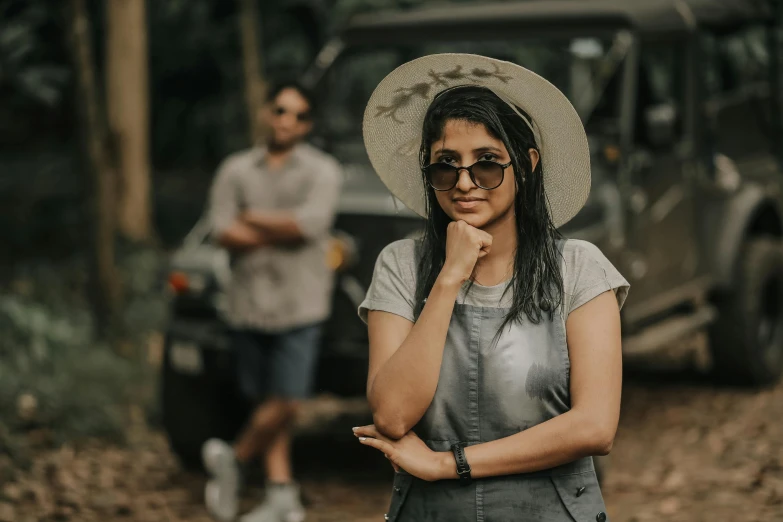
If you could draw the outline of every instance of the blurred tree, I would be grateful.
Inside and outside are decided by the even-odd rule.
[[[115,231],[116,219],[115,208],[116,182],[108,145],[108,132],[95,70],[90,17],[84,0],[70,0],[70,22],[71,44],[76,80],[76,104],[78,108],[83,143],[89,171],[93,181],[93,226],[92,241],[95,283],[92,300],[99,334],[105,337],[116,331],[119,324],[121,308],[121,286],[115,259]]]
[[[260,143],[263,138],[264,130],[259,115],[265,99],[266,86],[261,74],[261,60],[259,12],[256,0],[240,0],[239,18],[240,32],[242,44],[242,52],[244,76],[244,89],[249,121],[250,137],[250,143]]]
[[[119,181],[117,207],[119,232],[125,237],[135,242],[149,241],[152,235],[150,191],[149,122],[149,67],[147,51],[147,24],[145,0],[106,0],[106,57],[105,61],[107,113]]]

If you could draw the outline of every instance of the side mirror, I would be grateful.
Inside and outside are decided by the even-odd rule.
[[[664,103],[648,108],[645,112],[645,123],[648,143],[655,148],[663,148],[673,145],[677,137],[676,133],[678,120],[678,111],[676,105],[669,103]]]

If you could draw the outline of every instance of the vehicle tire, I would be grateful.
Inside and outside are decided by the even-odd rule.
[[[719,296],[715,301],[719,311],[719,317],[709,330],[714,374],[721,383],[760,386],[771,385],[778,381],[783,371],[783,242],[773,238],[753,238],[746,243],[741,254],[736,274],[737,285],[732,293]]]
[[[186,469],[201,470],[201,447],[206,440],[215,437],[230,441],[234,439],[247,418],[249,407],[236,390],[233,374],[234,363],[232,353],[226,350],[201,349],[202,370],[197,373],[189,373],[179,370],[172,364],[171,349],[173,339],[166,337],[160,392],[162,423],[172,450]]]

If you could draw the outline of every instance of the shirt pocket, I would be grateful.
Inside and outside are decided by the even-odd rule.
[[[594,471],[587,471],[582,473],[550,476],[558,494],[564,505],[575,522],[609,522],[598,481]]]
[[[389,509],[384,518],[387,521],[397,521],[403,505],[412,485],[413,480],[413,476],[404,472],[395,472],[392,491],[392,495]]]

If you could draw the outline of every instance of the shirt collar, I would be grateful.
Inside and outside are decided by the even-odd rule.
[[[253,147],[254,155],[254,164],[260,168],[266,167],[266,157],[268,153],[268,147],[265,145],[256,145]],[[303,145],[300,143],[295,145],[292,152],[287,161],[283,166],[283,168],[288,168],[297,165],[301,160],[303,149]]]

